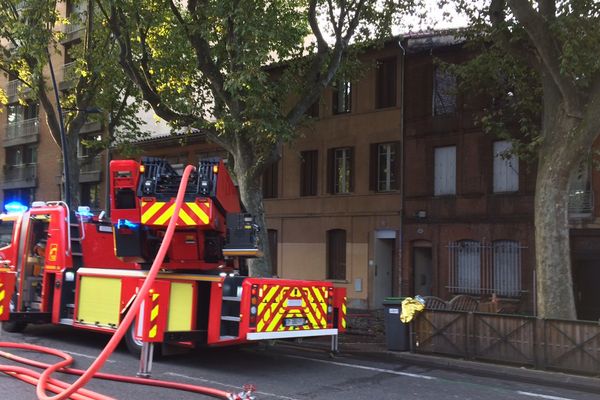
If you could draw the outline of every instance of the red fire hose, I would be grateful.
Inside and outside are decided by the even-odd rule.
[[[242,399],[241,395],[250,397],[251,388],[244,388],[245,393],[235,394],[215,389],[199,386],[163,381],[106,374],[98,372],[115,349],[123,337],[136,316],[141,304],[146,297],[154,282],[161,266],[174,233],[180,209],[183,202],[189,176],[194,169],[194,166],[187,166],[183,173],[177,196],[173,213],[175,217],[171,218],[161,245],[147,276],[130,309],[117,329],[105,347],[97,358],[86,371],[77,370],[68,368],[73,362],[72,356],[58,350],[29,344],[0,342],[0,347],[22,349],[36,351],[60,357],[62,361],[52,365],[41,363],[0,351],[1,356],[33,366],[45,369],[41,374],[25,368],[11,365],[0,365],[0,372],[13,376],[32,384],[36,384],[36,393],[38,400],[62,400],[70,398],[76,400],[113,400],[111,398],[82,388],[94,377],[119,381],[188,391],[228,400]],[[52,378],[52,374],[57,371],[81,376],[71,385]],[[51,397],[46,396],[46,390],[57,394]]]

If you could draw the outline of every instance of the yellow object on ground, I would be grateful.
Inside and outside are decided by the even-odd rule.
[[[408,297],[402,301],[402,312],[400,318],[401,322],[406,323],[410,322],[414,317],[415,313],[423,311],[425,307],[423,303],[419,300]]]

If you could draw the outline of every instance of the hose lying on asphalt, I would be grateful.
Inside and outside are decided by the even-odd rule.
[[[125,317],[103,350],[86,371],[74,370],[67,367],[72,364],[73,360],[71,356],[58,350],[29,344],[0,342],[0,347],[22,349],[36,351],[57,356],[63,359],[54,365],[44,364],[3,352],[0,354],[13,360],[19,360],[33,366],[45,369],[42,373],[11,365],[0,365],[0,371],[36,385],[36,393],[38,400],[62,400],[70,398],[76,400],[112,400],[111,398],[82,388],[90,380],[95,377],[120,381],[189,391],[203,394],[213,397],[232,400],[240,396],[224,391],[200,386],[106,374],[99,373],[99,371],[118,345],[136,316],[143,301],[146,297],[154,282],[161,266],[173,236],[177,222],[180,208],[184,200],[188,179],[195,167],[187,166],[183,173],[176,198],[174,211],[155,259],[141,288]],[[50,378],[54,372],[65,372],[81,376],[72,385]],[[47,390],[57,394],[51,397],[46,395]]]

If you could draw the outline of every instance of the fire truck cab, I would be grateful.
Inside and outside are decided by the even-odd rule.
[[[248,277],[243,275],[245,258],[259,256],[254,218],[241,210],[238,192],[222,160],[201,160],[186,189],[184,202],[178,215],[174,215],[174,202],[182,176],[166,162],[155,158],[145,158],[140,161],[115,159],[110,166],[110,218],[103,212],[95,212],[84,206],[73,212],[64,202],[33,202],[30,207],[8,204],[7,213],[0,215],[0,318],[6,331],[21,331],[29,324],[48,323],[68,325],[77,328],[111,333],[118,327],[133,301],[162,242],[169,220],[177,217],[177,227],[152,290],[125,338],[130,351],[138,354],[143,341],[186,347],[201,345],[220,346],[266,339],[296,338],[310,336],[337,336],[345,327],[345,290],[328,282]]]

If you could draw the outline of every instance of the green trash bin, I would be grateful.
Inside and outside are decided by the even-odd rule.
[[[400,321],[400,317],[402,310],[402,301],[406,298],[402,297],[387,297],[383,302],[385,317],[384,316],[386,343],[388,350],[397,351],[407,351],[410,349],[409,342],[409,326]]]

